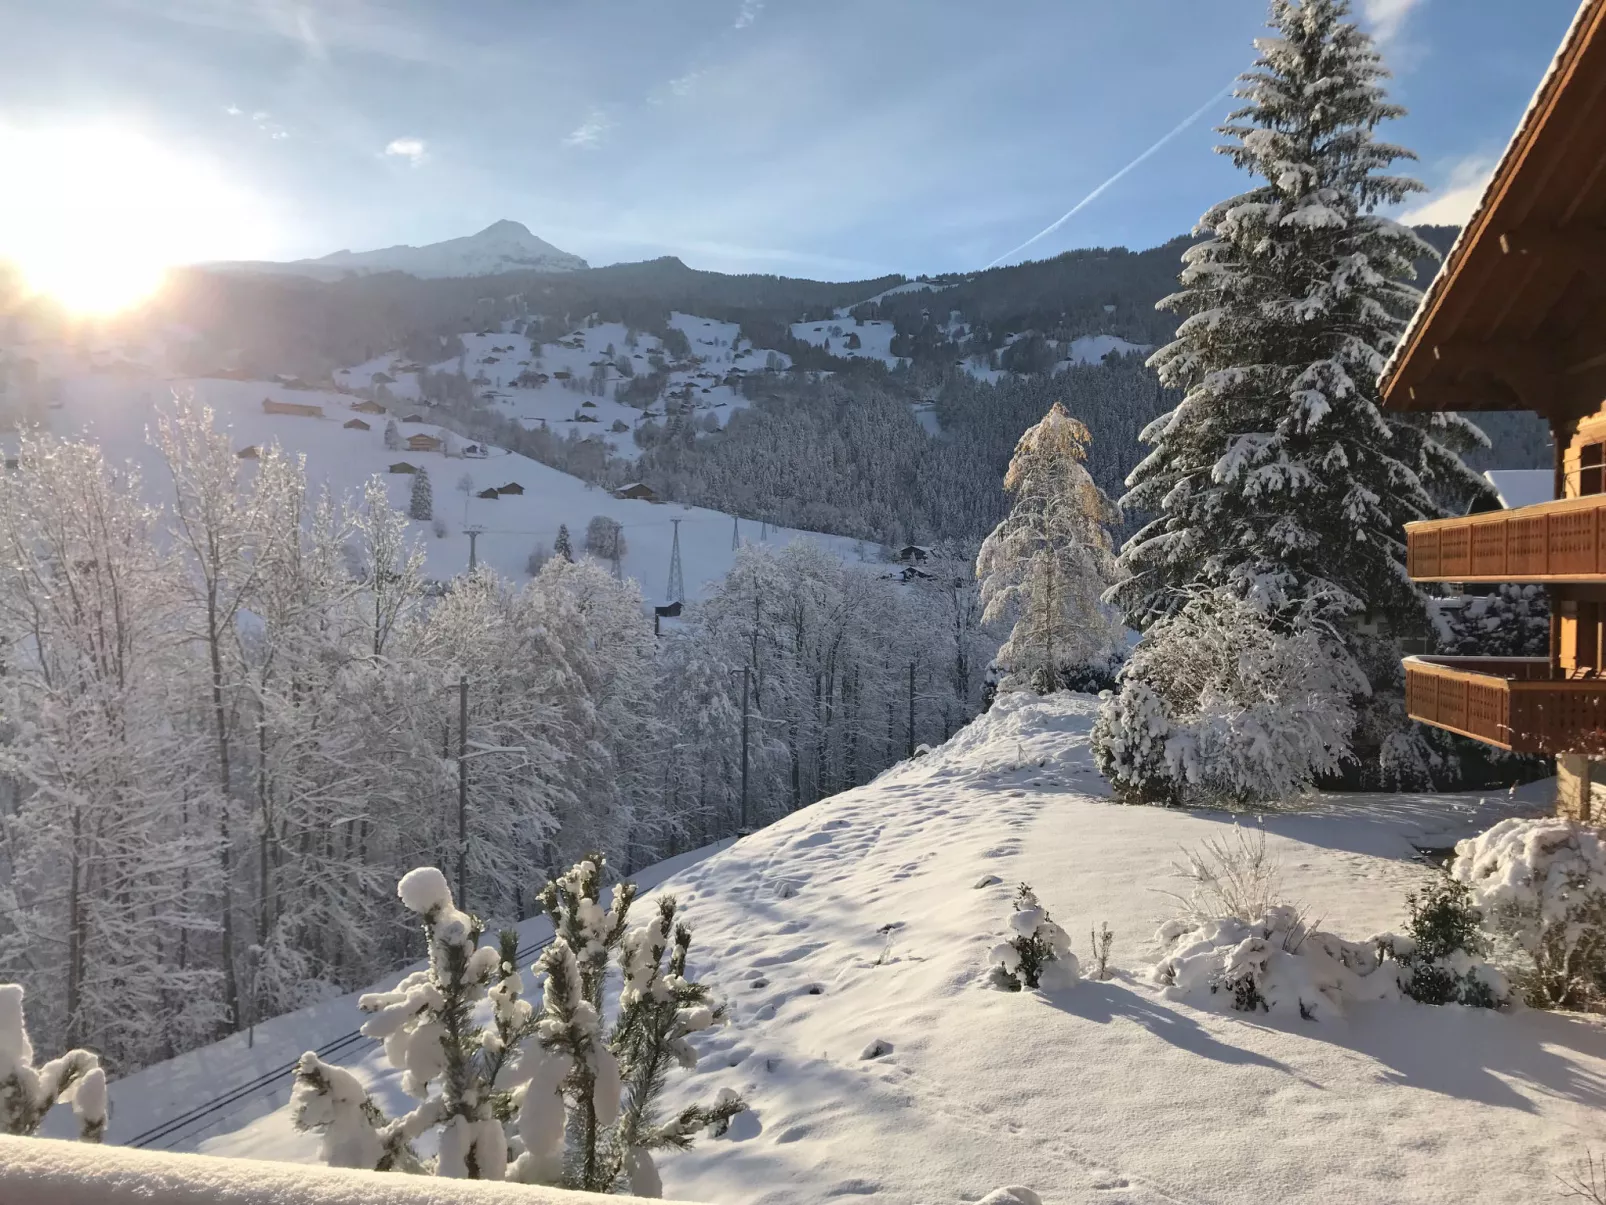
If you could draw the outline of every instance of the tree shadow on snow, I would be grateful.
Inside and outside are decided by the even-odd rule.
[[[1524,1086],[1534,1095],[1555,1097],[1596,1109],[1606,1108],[1606,1028],[1583,1017],[1534,1011],[1508,1015],[1457,1006],[1436,1007],[1403,1003],[1359,1004],[1344,1021],[1326,1025],[1303,1025],[1297,1032],[1345,1046],[1384,1064],[1383,1077],[1389,1081],[1450,1096],[1535,1113],[1537,1103],[1521,1090]]]
[[[1068,1014],[1099,1024],[1107,1024],[1119,1017],[1135,1022],[1157,1037],[1182,1050],[1222,1063],[1261,1066],[1304,1079],[1295,1070],[1279,1060],[1219,1041],[1184,1013],[1164,1007],[1117,980],[1085,980],[1067,989],[1039,995],[1044,1002]]]

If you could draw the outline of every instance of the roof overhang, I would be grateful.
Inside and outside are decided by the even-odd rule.
[[[1548,72],[1493,175],[1477,209],[1453,247],[1380,379],[1383,404],[1398,410],[1532,410],[1563,420],[1596,410],[1606,395],[1606,0],[1585,0]]]

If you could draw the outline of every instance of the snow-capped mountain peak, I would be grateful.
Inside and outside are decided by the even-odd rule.
[[[546,242],[517,221],[502,219],[472,235],[420,246],[400,245],[369,251],[342,250],[319,258],[285,262],[255,262],[214,265],[231,270],[308,276],[333,280],[348,273],[363,275],[386,272],[401,272],[422,278],[450,278],[484,276],[516,271],[564,272],[588,269],[587,262]]]

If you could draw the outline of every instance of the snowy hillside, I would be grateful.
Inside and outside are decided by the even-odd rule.
[[[706,1037],[687,1094],[734,1086],[753,1104],[727,1135],[662,1161],[666,1196],[709,1202],[803,1203],[871,1193],[894,1202],[972,1200],[999,1184],[1026,1183],[1052,1203],[1517,1201],[1544,1198],[1598,1136],[1592,1123],[1606,1073],[1606,1033],[1577,1017],[1372,1003],[1320,1023],[1173,999],[1146,980],[1155,923],[1168,914],[1163,866],[1186,848],[1230,832],[1231,816],[1112,805],[1086,752],[1091,698],[1010,696],[932,755],[891,770],[872,784],[820,802],[668,878],[697,933],[696,970],[733,1004],[732,1023]],[[1441,847],[1539,799],[1539,783],[1516,796],[1352,796],[1242,823],[1263,827],[1289,893],[1333,931],[1361,937],[1401,924],[1405,892],[1427,878],[1413,847]],[[1030,881],[1086,957],[1085,933],[1106,920],[1115,931],[1114,978],[1043,993],[1006,994],[987,987],[986,952],[1002,935],[1015,883]],[[293,1131],[282,1109],[229,1133],[179,1140],[180,1149],[307,1161],[317,1140]],[[398,1082],[375,1049],[335,1055],[395,1105]],[[219,1058],[207,1067],[209,1087],[250,1078]],[[141,1095],[163,1093],[161,1066],[142,1076]]]
[[[587,269],[585,260],[555,247],[531,233],[522,223],[503,219],[472,235],[421,246],[402,245],[362,252],[343,250],[318,258],[286,262],[254,261],[211,265],[218,269],[338,279],[348,273],[360,275],[399,271],[421,278],[448,278],[486,276],[516,271],[567,272]]]
[[[159,406],[176,391],[189,391],[216,411],[218,423],[230,430],[237,451],[277,443],[306,457],[310,479],[351,497],[376,473],[385,479],[392,504],[406,512],[415,478],[389,469],[403,462],[430,472],[435,514],[446,533],[437,537],[432,521],[411,524],[427,555],[426,573],[443,580],[462,571],[469,563],[468,527],[479,527],[477,558],[515,581],[523,578],[531,552],[538,547],[550,550],[561,524],[567,526],[578,550],[591,517],[604,514],[623,525],[626,543],[621,572],[639,581],[648,600],[660,600],[666,588],[676,519],[688,599],[698,597],[704,584],[725,575],[734,559],[733,539],[782,545],[809,538],[857,563],[864,546],[851,539],[737,521],[718,511],[618,497],[523,456],[492,447],[484,459],[405,450],[406,440],[415,435],[446,437],[448,451],[466,443],[431,423],[398,423],[404,450],[392,451],[384,443],[385,416],[355,412],[356,397],[265,382],[68,372],[59,377],[60,408],[49,411],[53,430],[62,435],[93,434],[113,460],[133,460],[142,465],[154,497],[161,491],[161,471],[145,436]],[[322,417],[264,413],[263,400],[322,408]],[[482,490],[518,484],[524,492],[480,498]],[[346,426],[351,422],[368,423],[367,431]]]
[[[665,365],[663,393],[699,423],[724,426],[731,413],[748,405],[740,389],[743,376],[789,367],[790,357],[754,346],[740,337],[740,325],[676,312],[668,324],[686,336],[689,355],[675,356],[656,335],[638,333],[633,341],[624,323],[608,322],[577,326],[553,341],[542,342],[501,329],[463,334],[463,356],[426,365],[413,364],[392,353],[335,373],[340,385],[363,389],[381,382],[398,399],[419,399],[419,369],[467,375],[478,398],[525,425],[600,439],[613,453],[629,457],[638,454],[632,432],[645,421],[665,419],[663,403],[644,408],[618,401],[618,394],[635,377],[652,372],[655,359]]]

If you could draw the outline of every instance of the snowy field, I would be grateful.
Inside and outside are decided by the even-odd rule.
[[[159,407],[175,391],[190,390],[214,411],[238,450],[278,441],[285,450],[305,456],[310,479],[353,497],[372,474],[383,476],[392,505],[407,511],[414,477],[387,472],[390,465],[404,461],[429,471],[436,517],[444,523],[447,535],[438,538],[430,521],[411,524],[427,555],[426,574],[445,580],[466,568],[470,551],[465,526],[482,527],[477,556],[513,580],[522,580],[531,551],[538,546],[550,550],[560,525],[567,525],[576,553],[582,550],[586,526],[594,515],[606,515],[622,523],[627,544],[621,572],[640,581],[648,600],[661,600],[667,587],[674,519],[678,519],[687,598],[697,598],[705,583],[724,577],[733,561],[732,536],[779,545],[810,538],[857,564],[862,544],[857,540],[736,521],[729,515],[707,509],[618,498],[583,481],[525,457],[494,447],[486,459],[465,459],[432,452],[390,451],[383,443],[385,417],[351,410],[359,398],[333,393],[289,389],[273,383],[211,379],[180,380],[85,374],[62,378],[62,409],[50,411],[55,432],[71,436],[90,431],[114,461],[133,460],[142,465],[153,498],[161,498],[162,470],[145,437]],[[323,407],[323,418],[263,414],[263,398]],[[441,435],[441,428],[431,424],[398,423],[403,441],[415,434]],[[525,493],[481,500],[478,491],[514,483]],[[370,423],[369,431],[348,429],[343,425],[354,418]],[[471,489],[458,489],[465,476]]]
[[[732,1023],[702,1039],[703,1063],[682,1090],[705,1099],[729,1085],[753,1104],[728,1135],[662,1161],[666,1196],[704,1202],[785,1205],[872,1194],[896,1203],[973,1200],[1000,1184],[1026,1183],[1052,1205],[1505,1201],[1545,1199],[1600,1133],[1598,1110],[1606,1103],[1606,1035],[1592,1019],[1376,1002],[1318,1024],[1276,1014],[1251,1016],[1171,999],[1146,981],[1154,925],[1168,913],[1165,870],[1179,850],[1230,831],[1226,814],[1120,807],[1107,801],[1086,746],[1095,701],[1085,696],[1010,697],[931,756],[892,770],[872,784],[814,805],[669,877],[694,929],[697,972],[734,1006]],[[1545,810],[1546,783],[1508,796],[1332,796],[1298,812],[1239,819],[1265,829],[1290,893],[1334,932],[1361,938],[1402,924],[1405,893],[1428,876],[1414,849],[1443,847],[1514,812]],[[1086,932],[1106,920],[1114,930],[1116,978],[1043,993],[1006,994],[987,987],[986,952],[1002,936],[1014,885],[1029,880],[1086,958]],[[177,1144],[220,1154],[309,1161],[317,1140],[294,1132],[283,1109],[234,1129]],[[345,1060],[393,1106],[400,1099],[394,1075],[372,1048]],[[209,1089],[249,1078],[219,1054],[205,1070]],[[304,1045],[359,1019],[351,1012],[307,1029]],[[164,1069],[143,1072],[135,1098],[160,1096]]]
[[[874,359],[894,368],[902,361],[891,353],[890,344],[896,332],[894,324],[886,320],[870,320],[857,325],[853,319],[849,318],[841,321],[817,323],[793,323],[790,329],[794,338],[825,349],[833,355],[847,359]],[[856,337],[860,345],[854,348],[851,340]]]

